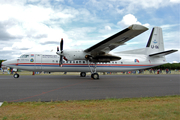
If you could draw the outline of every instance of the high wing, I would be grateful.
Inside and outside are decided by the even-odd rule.
[[[138,35],[147,30],[149,29],[141,25],[135,24],[134,24],[125,29],[119,32],[104,40],[92,46],[84,51],[84,52],[88,52],[91,55],[95,57],[93,58],[98,58],[103,56],[105,55],[115,48],[119,46],[124,44],[126,42]]]

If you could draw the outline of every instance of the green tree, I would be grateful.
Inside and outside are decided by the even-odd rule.
[[[180,63],[174,63],[170,64],[172,63],[168,63],[166,64],[154,67],[154,69],[164,69],[162,70],[167,69],[174,69],[172,70],[177,69],[179,70],[180,68]]]
[[[0,60],[0,67],[1,69],[1,64],[3,61],[7,61],[5,60]]]

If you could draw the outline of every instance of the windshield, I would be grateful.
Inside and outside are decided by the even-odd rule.
[[[20,58],[29,58],[29,55],[21,55]]]

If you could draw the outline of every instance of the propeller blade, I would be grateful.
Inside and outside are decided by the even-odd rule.
[[[61,38],[60,46],[61,54],[63,51],[63,38]]]
[[[59,65],[60,67],[63,63],[63,57],[64,56],[60,55]]]
[[[61,66],[60,60],[62,59],[59,59],[59,66]],[[60,58],[61,58],[61,57],[60,56]]]

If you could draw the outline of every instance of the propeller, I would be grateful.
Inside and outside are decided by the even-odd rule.
[[[59,47],[57,47],[57,54],[61,55],[60,56],[59,65],[60,67],[63,63],[63,38],[61,38],[60,45],[60,53],[59,51]]]

